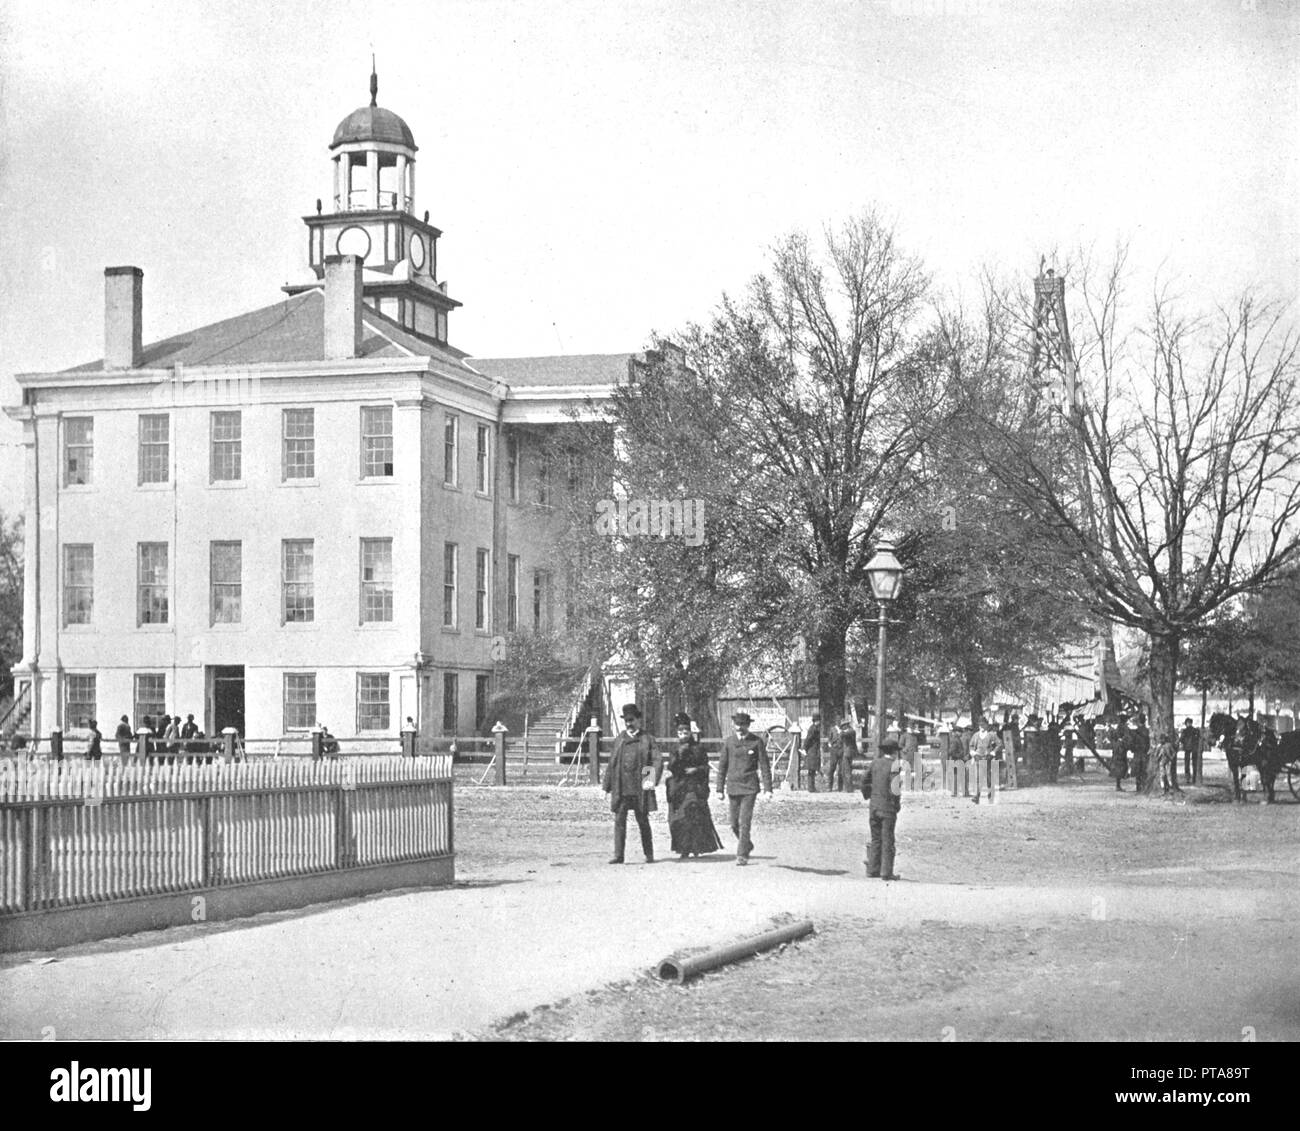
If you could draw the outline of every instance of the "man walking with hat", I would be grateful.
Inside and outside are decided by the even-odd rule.
[[[610,805],[615,817],[615,836],[614,855],[609,864],[624,864],[627,814],[630,810],[636,818],[646,862],[654,863],[653,839],[648,813],[657,810],[655,791],[662,775],[662,755],[656,752],[652,738],[641,730],[641,710],[634,704],[627,704],[622,710],[624,729],[615,740],[612,753],[604,775],[603,788],[610,796]]]
[[[738,839],[736,864],[746,866],[753,847],[750,834],[754,806],[761,782],[764,793],[770,796],[772,792],[770,764],[763,739],[748,732],[752,719],[746,712],[741,711],[731,715],[736,733],[725,740],[718,762],[718,795],[729,798],[731,830]]]
[[[901,771],[903,763],[899,758],[899,744],[891,738],[879,743],[877,754],[868,767],[862,786],[862,794],[869,802],[870,840],[866,865],[868,877],[891,881],[899,878],[894,871],[896,820],[901,807]]]
[[[804,763],[803,767],[807,774],[808,792],[817,792],[816,778],[821,768],[821,755],[820,710],[813,710],[810,726],[803,739],[802,746]]]

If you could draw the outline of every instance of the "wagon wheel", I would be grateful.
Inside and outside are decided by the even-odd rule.
[[[778,779],[784,761],[785,778],[790,777],[793,764],[794,736],[786,727],[778,725],[767,728],[766,746],[769,752],[771,772],[774,782]]]
[[[1293,796],[1300,802],[1300,759],[1297,759],[1286,767],[1289,788]]]

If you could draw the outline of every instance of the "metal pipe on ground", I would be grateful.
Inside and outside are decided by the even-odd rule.
[[[754,955],[800,938],[813,932],[815,927],[811,921],[805,920],[688,958],[669,957],[658,964],[657,973],[661,979],[682,984],[689,978],[710,970]]]

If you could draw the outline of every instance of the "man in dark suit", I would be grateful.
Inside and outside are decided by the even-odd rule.
[[[898,879],[894,871],[896,820],[901,807],[901,772],[903,763],[899,758],[899,746],[897,742],[887,739],[880,744],[877,754],[869,766],[862,785],[862,794],[869,802],[870,841],[866,866],[868,878]]]
[[[1194,781],[1194,767],[1200,751],[1201,734],[1199,728],[1194,726],[1192,718],[1184,719],[1184,726],[1179,736],[1179,745],[1184,753],[1184,760],[1185,776],[1189,783]]]
[[[133,733],[128,716],[122,715],[115,731],[115,738],[118,743],[119,754],[125,756],[131,753]]]
[[[771,797],[772,789],[770,763],[763,740],[749,732],[751,717],[744,711],[732,715],[735,733],[724,741],[718,764],[718,795],[729,798],[731,830],[738,839],[736,864],[746,866],[753,848],[750,833],[754,806],[761,782],[764,793]]]
[[[802,746],[804,765],[807,775],[807,787],[810,792],[817,792],[816,778],[821,768],[821,754],[820,711],[813,711],[811,724],[802,741]]]
[[[610,796],[610,806],[615,816],[615,847],[611,864],[624,864],[627,814],[630,810],[636,818],[646,862],[654,863],[653,839],[648,813],[658,810],[654,788],[659,782],[663,771],[662,755],[656,752],[653,739],[641,730],[642,713],[635,704],[627,704],[622,711],[624,729],[615,740],[612,753],[604,775],[603,788]]]

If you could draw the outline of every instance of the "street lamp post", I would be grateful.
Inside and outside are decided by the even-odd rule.
[[[892,542],[882,541],[878,545],[873,556],[866,566],[866,571],[879,607],[879,625],[876,701],[876,754],[879,755],[884,735],[885,660],[887,636],[887,610],[890,603],[897,598],[903,567],[894,554]]]

